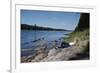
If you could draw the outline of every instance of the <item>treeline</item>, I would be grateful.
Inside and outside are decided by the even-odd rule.
[[[59,29],[52,28],[46,27],[37,26],[36,24],[34,25],[22,24],[21,25],[21,30],[44,30],[57,31],[71,31],[71,30]]]

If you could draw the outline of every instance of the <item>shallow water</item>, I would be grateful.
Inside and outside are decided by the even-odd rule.
[[[21,33],[21,50],[26,49],[30,49],[30,48],[34,50],[35,48],[43,46],[47,46],[45,47],[48,48],[48,49],[53,47],[53,44],[54,46],[56,42],[56,46],[57,44],[58,46],[62,43],[60,42],[64,39],[61,39],[66,35],[64,34],[68,34],[71,32],[65,31],[41,31],[27,30],[22,30]],[[25,51],[21,51],[21,55],[28,55],[28,52],[30,54],[33,52],[31,51],[27,51],[29,50]]]

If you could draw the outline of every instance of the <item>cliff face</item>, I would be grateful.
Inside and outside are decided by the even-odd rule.
[[[76,31],[84,31],[85,29],[89,29],[89,27],[90,21],[89,23],[90,18],[90,14],[88,13],[82,13],[80,17],[80,19],[78,25],[75,30]]]

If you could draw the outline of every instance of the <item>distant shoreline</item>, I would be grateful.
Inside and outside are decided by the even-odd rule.
[[[74,31],[72,30],[60,29],[53,28],[49,27],[45,27],[34,25],[22,24],[21,25],[21,30],[36,30],[45,31],[43,30],[50,31]]]

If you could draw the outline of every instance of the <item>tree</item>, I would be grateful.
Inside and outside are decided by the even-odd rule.
[[[89,28],[90,21],[89,23],[90,18],[90,14],[88,13],[81,13],[80,19],[78,24],[75,30],[76,31],[82,31],[86,29],[90,29]]]

